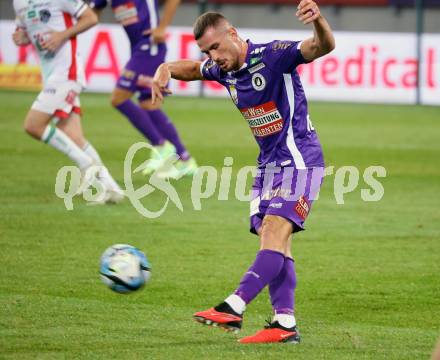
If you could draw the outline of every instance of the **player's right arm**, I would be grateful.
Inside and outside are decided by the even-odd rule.
[[[156,98],[163,102],[163,94],[166,93],[170,94],[172,92],[166,87],[171,78],[184,81],[205,80],[201,73],[201,61],[185,60],[178,61],[161,64],[156,71],[151,85],[152,89],[152,103],[155,103]]]
[[[12,36],[13,42],[14,42],[16,46],[25,46],[31,43],[26,31],[26,27],[24,22],[22,18],[18,15],[17,10],[15,7],[15,1],[14,4],[14,9],[17,15],[16,20],[15,18],[16,28]]]
[[[75,24],[63,31],[54,31],[50,32],[48,37],[43,39],[41,43],[42,48],[51,52],[55,52],[59,48],[68,40],[96,25],[98,21],[96,14],[81,0],[59,0],[60,9],[74,16],[77,20]]]

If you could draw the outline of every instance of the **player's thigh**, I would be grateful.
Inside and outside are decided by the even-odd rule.
[[[85,147],[86,141],[83,133],[81,121],[81,115],[77,113],[72,112],[68,118],[59,120],[56,126],[61,130],[81,148]]]
[[[52,115],[35,109],[30,109],[25,118],[24,123],[24,127],[25,131],[35,138],[40,139],[43,134],[45,129],[52,119]]]
[[[117,86],[113,89],[111,96],[111,102],[112,106],[116,107],[120,105],[131,98],[133,96],[134,92],[134,91]]]

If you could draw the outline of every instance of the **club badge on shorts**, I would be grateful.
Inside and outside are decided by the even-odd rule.
[[[301,196],[300,196],[294,208],[294,210],[302,220],[305,220],[307,217],[310,210],[310,206],[308,201],[306,197],[303,195]]]

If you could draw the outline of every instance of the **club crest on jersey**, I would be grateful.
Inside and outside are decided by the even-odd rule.
[[[266,86],[266,81],[264,77],[259,73],[255,73],[252,77],[252,85],[254,89],[258,91],[262,91]]]
[[[40,10],[39,13],[40,21],[44,23],[48,23],[50,19],[51,15],[50,11],[47,9],[42,9],[44,10]]]
[[[231,85],[233,84],[229,85],[229,91],[231,98],[236,105],[238,104],[238,94],[235,85]]]

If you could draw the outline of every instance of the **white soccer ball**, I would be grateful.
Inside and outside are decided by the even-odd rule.
[[[133,246],[124,244],[117,244],[107,248],[101,257],[100,264],[100,272],[102,281],[112,290],[119,293],[127,293],[135,291],[143,287],[146,282],[148,282],[151,276],[151,266],[147,258],[143,252]]]

